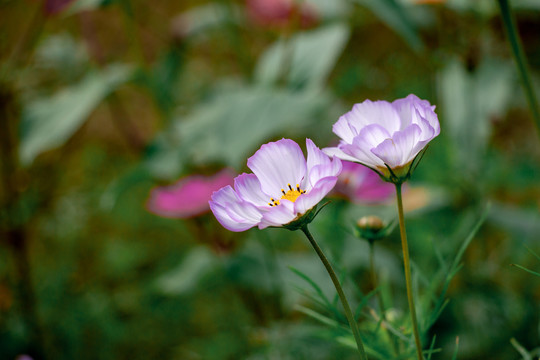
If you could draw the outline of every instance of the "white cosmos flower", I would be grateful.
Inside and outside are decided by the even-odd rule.
[[[405,98],[396,100],[392,103],[385,101],[374,101],[366,100],[353,106],[352,110],[343,115],[333,126],[333,132],[341,138],[339,146],[322,149],[328,155],[363,164],[381,173],[387,180],[391,178],[398,181],[405,179],[410,175],[410,166],[414,159],[430,141],[440,133],[440,125],[433,106],[426,100],[422,100],[412,94]],[[393,177],[388,168],[392,169]]]
[[[252,174],[242,174],[235,178],[234,187],[226,186],[213,193],[210,207],[219,222],[226,228],[232,231],[243,231],[255,226],[261,229],[271,226],[283,226],[299,219],[318,204],[334,186],[341,171],[341,161],[337,158],[332,160],[319,149],[310,139],[306,139],[307,154],[307,162],[298,144],[288,139],[281,140],[263,145],[247,162],[248,167],[252,170]]]

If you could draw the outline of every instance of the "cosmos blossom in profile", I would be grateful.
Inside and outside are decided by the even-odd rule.
[[[402,181],[410,175],[412,162],[428,143],[440,133],[440,125],[433,106],[426,100],[422,100],[412,94],[405,98],[396,100],[392,103],[385,101],[374,101],[366,100],[353,106],[352,110],[341,116],[333,126],[333,132],[341,138],[339,146],[327,148],[323,150],[327,155],[362,164],[378,172],[389,181]]]
[[[233,172],[229,169],[225,169],[212,176],[193,175],[180,179],[175,185],[164,187],[157,187],[153,189],[147,202],[147,209],[151,212],[157,215],[170,218],[187,218],[199,215],[209,211],[208,200],[213,192],[222,187],[233,183]]]
[[[213,194],[210,203],[210,207],[219,222],[226,228],[232,231],[243,231],[257,226],[261,229],[271,226],[280,227],[300,219],[317,205],[334,187],[342,168],[340,159],[331,159],[320,150],[310,139],[306,139],[307,155],[307,162],[298,144],[288,139],[281,140],[263,145],[247,162],[248,167],[252,170],[252,174],[242,174],[234,179],[234,187],[226,186]]]

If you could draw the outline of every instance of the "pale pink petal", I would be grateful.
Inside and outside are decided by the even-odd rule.
[[[394,168],[406,165],[413,160],[414,156],[422,149],[425,144],[419,141],[419,136],[422,134],[420,129],[415,123],[404,130],[394,133],[393,139],[387,139],[371,151],[386,163],[390,168]]]
[[[236,192],[240,198],[253,204],[257,206],[267,206],[270,200],[271,196],[266,194],[262,192],[260,182],[254,174],[246,174],[244,173],[235,178],[234,183],[234,187]]]
[[[212,194],[212,199],[209,203],[210,207],[216,218],[224,227],[232,231],[244,231],[258,224],[262,216],[255,206],[239,198],[230,185],[229,185]]]
[[[218,221],[222,226],[231,231],[238,232],[247,230],[257,224],[245,223],[236,221],[231,218],[228,213],[224,206],[223,206],[211,201],[209,204],[211,210]]]
[[[333,132],[346,142],[348,143],[352,143],[353,138],[359,134],[353,127],[352,129],[349,122],[350,112],[340,117],[336,123],[332,127]]]
[[[288,223],[292,221],[296,218],[296,214],[294,212],[294,205],[291,201],[287,200],[281,200],[279,205],[273,207],[268,211],[263,214],[261,222],[259,224],[259,229],[263,229],[269,226],[281,226]]]
[[[373,154],[371,150],[376,147],[386,139],[390,138],[390,134],[381,126],[377,124],[371,124],[362,129],[357,137],[355,137],[352,144],[340,145],[341,149],[346,153],[354,157],[356,162],[358,162],[373,168],[384,167],[384,163],[380,158]]]
[[[307,168],[308,170],[317,165],[324,164],[329,164],[331,161],[329,157],[324,153],[315,145],[311,139],[306,139],[307,159]]]
[[[309,188],[313,188],[321,179],[329,177],[329,176],[336,177],[341,173],[342,167],[340,159],[334,158],[331,164],[324,164],[318,165],[311,169],[309,176],[309,180],[310,184]]]
[[[231,219],[235,220],[239,222],[255,224],[259,223],[262,217],[261,211],[254,205],[250,203],[245,201],[239,202],[233,202],[227,203],[226,209]]]
[[[319,180],[311,190],[305,194],[301,195],[294,204],[294,213],[299,214],[303,214],[316,205],[330,192],[335,185],[337,181],[337,177],[331,176]]]
[[[337,157],[332,160],[317,147],[315,145],[310,139],[306,139],[306,145],[308,154],[307,161],[308,175],[304,184],[304,190],[310,189],[322,178],[330,176],[337,176],[341,171],[341,162]]]
[[[288,184],[295,185],[300,184],[306,173],[306,161],[300,147],[294,141],[287,139],[283,139],[276,142],[272,142],[261,146],[261,147],[253,156],[248,159],[247,165],[257,177],[261,184],[261,188],[263,192],[274,197],[280,197],[281,189],[286,189]]]
[[[347,114],[347,118],[351,127],[354,127],[358,133],[366,126],[373,124],[381,125],[390,134],[400,129],[401,124],[399,116],[397,112],[392,105],[392,104],[386,101],[376,101],[364,100],[366,101],[354,105],[352,110]]]
[[[330,157],[334,157],[338,158],[342,160],[354,162],[359,161],[354,157],[352,156],[347,154],[342,150],[338,147],[328,147],[321,150]]]

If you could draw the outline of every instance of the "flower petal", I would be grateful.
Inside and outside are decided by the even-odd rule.
[[[281,189],[287,188],[287,184],[300,184],[306,173],[306,161],[302,152],[298,144],[291,140],[287,139],[283,139],[276,142],[272,142],[264,145],[251,157],[247,160],[247,165],[257,177],[261,184],[261,188],[263,192],[274,197],[280,197]]]
[[[305,188],[309,189],[313,188],[321,179],[331,176],[336,177],[340,174],[342,169],[341,161],[339,158],[335,158],[330,164],[324,164],[318,165],[311,169],[309,175],[309,180],[310,186]]]
[[[371,150],[376,147],[390,137],[390,135],[388,131],[380,125],[376,124],[372,124],[363,128],[360,132],[358,136],[354,138],[352,145],[344,145],[340,146],[344,152],[356,158],[356,162],[359,162],[373,168],[384,167],[384,163],[380,158],[373,154]]]
[[[345,153],[345,152],[338,147],[328,147],[321,150],[327,155],[331,157],[335,157],[340,159],[343,160],[353,162],[358,162],[358,160],[354,157]]]
[[[395,168],[403,166],[412,161],[413,159],[424,146],[425,142],[418,140],[421,133],[420,127],[416,124],[412,124],[404,130],[395,132],[393,138],[385,140],[371,152],[381,159],[391,168]]]
[[[335,185],[337,181],[337,176],[330,176],[319,180],[311,190],[305,194],[301,195],[294,204],[294,214],[303,214],[316,205],[332,190]]]
[[[288,223],[292,221],[297,217],[294,211],[294,204],[288,200],[284,199],[280,201],[280,205],[273,207],[268,211],[263,214],[261,221],[259,224],[259,229],[263,229],[269,226],[281,226]]]
[[[402,120],[402,124],[401,131],[411,124],[416,124],[423,128],[429,129],[430,128],[434,130],[434,134],[430,139],[436,136],[440,133],[440,125],[437,116],[434,111],[435,107],[430,105],[429,101],[420,99],[415,94],[411,94],[404,98],[395,100],[392,104]],[[422,135],[422,139],[427,139],[429,136]],[[427,124],[423,126],[422,122],[427,122]],[[422,129],[422,134],[424,134],[424,129]]]
[[[245,223],[241,223],[234,220],[230,217],[224,207],[214,202],[210,201],[209,204],[211,210],[220,224],[227,229],[231,231],[238,232],[247,230],[256,224]]]
[[[307,168],[309,173],[309,169],[317,165],[324,164],[329,164],[331,161],[329,157],[324,153],[315,145],[311,139],[307,138],[306,140],[307,158]]]
[[[317,183],[322,178],[330,176],[337,176],[341,171],[341,162],[338,157],[332,160],[317,147],[315,145],[310,139],[306,139],[306,145],[308,154],[307,159],[307,163],[308,175],[303,185],[305,190],[311,189],[315,183]]]
[[[241,200],[234,191],[230,185],[229,185],[213,193],[211,202],[209,201],[210,208],[218,221],[227,229],[233,231],[244,231],[258,224],[262,216],[261,212],[252,204]]]
[[[349,120],[352,116],[350,112],[341,116],[336,123],[332,127],[333,132],[347,143],[352,143],[352,140],[358,133],[355,128],[350,127],[350,120]]]
[[[242,200],[249,202],[257,206],[267,206],[271,196],[268,195],[262,192],[260,183],[256,175],[243,173],[234,179],[234,187],[237,194]]]
[[[401,124],[399,115],[392,105],[392,104],[386,101],[376,101],[364,100],[366,101],[354,105],[352,110],[344,115],[349,121],[349,125],[354,128],[355,128],[358,134],[365,127],[371,124],[379,124],[391,134],[396,131],[400,130]]]

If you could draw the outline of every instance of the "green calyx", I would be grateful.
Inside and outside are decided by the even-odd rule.
[[[298,218],[294,220],[287,224],[283,225],[283,228],[293,231],[296,230],[300,230],[306,227],[310,224],[317,215],[329,202],[323,204],[320,208],[316,205]]]

